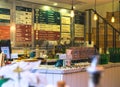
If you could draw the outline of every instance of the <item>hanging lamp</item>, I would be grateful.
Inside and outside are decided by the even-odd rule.
[[[74,11],[73,0],[72,0],[72,4],[71,11],[71,17],[74,17],[75,13],[74,15]]]
[[[115,22],[114,11],[114,0],[112,2],[112,13],[111,22],[114,23]]]
[[[96,12],[96,0],[95,0],[94,9],[95,9],[94,18],[95,22],[98,18]]]

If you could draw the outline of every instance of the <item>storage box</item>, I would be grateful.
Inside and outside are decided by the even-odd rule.
[[[73,58],[71,59],[81,59],[88,58],[93,56],[95,52],[95,49],[92,47],[71,47],[71,48],[66,50],[66,53],[69,57],[68,52],[69,54],[68,50],[71,50],[71,54],[69,55]]]

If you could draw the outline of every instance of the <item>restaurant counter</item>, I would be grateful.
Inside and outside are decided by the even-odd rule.
[[[42,66],[41,64],[41,66],[34,69],[33,72],[38,72],[46,77],[47,80],[47,84],[56,85],[57,81],[62,80],[66,81],[67,85],[69,85],[71,87],[88,87],[88,81],[89,77],[88,73],[87,73],[85,68],[79,68],[81,67],[76,68],[76,67],[67,68],[63,67],[65,68],[61,67],[63,68],[57,68],[53,66],[49,66],[51,65],[47,66],[47,65]],[[104,69],[104,71],[102,75],[100,86],[103,87],[120,87],[120,73],[119,75],[120,71],[120,63],[108,63],[110,64],[103,65]]]

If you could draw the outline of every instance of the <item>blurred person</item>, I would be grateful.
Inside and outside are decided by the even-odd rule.
[[[6,56],[2,51],[0,48],[0,67],[4,66],[5,65],[5,61],[4,60]]]

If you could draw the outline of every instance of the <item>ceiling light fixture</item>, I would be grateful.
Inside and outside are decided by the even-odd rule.
[[[94,9],[95,10],[94,17],[95,22],[98,18],[96,11],[96,0],[95,0],[95,4]]]
[[[47,11],[51,9],[50,8],[49,6],[43,6],[43,10]]]
[[[115,22],[114,11],[114,0],[112,0],[112,13],[111,22],[114,23]]]
[[[72,4],[71,11],[71,17],[74,17],[74,11],[73,0],[72,0]]]

